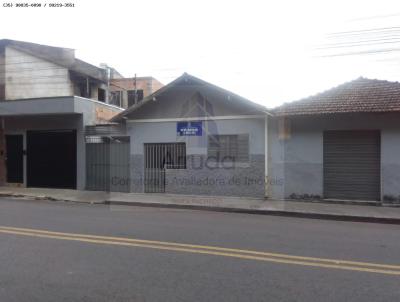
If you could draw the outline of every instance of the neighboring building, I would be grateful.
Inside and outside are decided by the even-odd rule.
[[[36,187],[73,188],[84,189],[86,177],[85,162],[85,146],[84,133],[86,125],[105,123],[116,114],[122,111],[122,108],[108,104],[108,77],[107,70],[92,65],[75,58],[74,50],[11,40],[0,40],[0,178],[0,182],[16,185]]]
[[[129,179],[115,175],[111,175],[113,185],[126,185],[126,190],[133,192],[148,192],[189,194],[257,197],[261,198],[265,196],[265,158],[266,108],[235,94],[187,74],[185,74],[175,80],[113,118],[113,122],[126,123],[126,129],[130,142],[129,160],[130,166]]]
[[[110,103],[125,108],[131,107],[159,89],[164,86],[161,82],[152,77],[144,77],[124,78],[118,77],[120,78],[113,78],[110,82],[110,86],[111,96]]]
[[[11,40],[0,40],[0,55],[1,67],[0,71],[1,75],[0,82],[0,101],[51,97],[74,96],[78,96],[103,102],[107,102],[107,71],[75,58],[75,51],[72,49],[49,46]]]
[[[387,201],[400,200],[400,83],[360,78],[314,96],[295,102],[285,104],[273,110],[276,117],[271,122],[269,129],[271,142],[269,172],[272,178],[279,180],[279,185],[270,186],[270,197],[275,198],[320,198],[329,199]]]

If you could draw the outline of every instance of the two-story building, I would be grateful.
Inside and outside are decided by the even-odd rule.
[[[107,69],[94,66],[76,58],[74,49],[48,46],[11,40],[0,40],[0,183],[34,187],[73,188],[85,189],[85,149],[84,130],[86,125],[91,125],[105,123],[116,114],[122,111],[120,107],[109,104],[109,73]]]

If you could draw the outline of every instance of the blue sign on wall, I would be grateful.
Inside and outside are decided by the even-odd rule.
[[[177,122],[177,132],[178,136],[202,136],[202,122],[200,121],[194,121],[192,122]]]

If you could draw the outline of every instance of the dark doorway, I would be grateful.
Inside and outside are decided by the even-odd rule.
[[[65,188],[76,189],[77,158],[76,139],[76,130],[59,130],[55,131],[27,131],[27,187]]]
[[[7,160],[6,164],[7,170],[7,183],[23,183],[23,135],[6,135],[6,156]]]

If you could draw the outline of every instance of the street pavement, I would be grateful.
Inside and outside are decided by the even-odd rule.
[[[170,209],[123,206],[92,205],[61,202],[0,199],[0,301],[225,301],[400,301],[400,226],[386,224],[328,221],[323,220]]]

